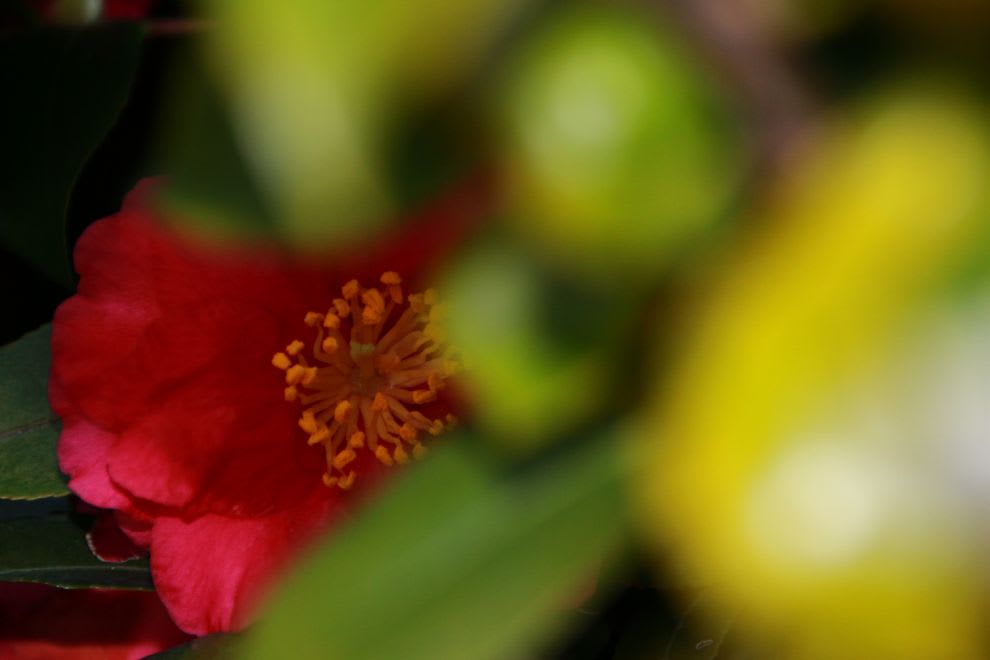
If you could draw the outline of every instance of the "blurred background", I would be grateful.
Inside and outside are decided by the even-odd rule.
[[[518,0],[325,2],[321,0],[143,0],[5,0],[0,17],[0,295],[3,344],[47,322],[76,284],[68,254],[87,224],[114,211],[139,178],[163,174],[169,181],[158,202],[179,229],[216,243],[274,243],[303,254],[350,254],[401,226],[402,218],[468,180],[484,181],[486,216],[436,278],[449,307],[448,332],[468,365],[462,385],[471,406],[455,453],[428,462],[368,511],[365,525],[309,561],[243,641],[248,658],[335,651],[340,657],[467,658],[976,659],[989,657],[990,399],[990,4],[977,0],[641,0],[585,2]],[[396,516],[421,521],[416,534],[436,535],[436,553],[395,586],[347,584],[368,608],[351,611],[320,583],[339,557],[376,566]],[[393,638],[354,624],[378,620]]]

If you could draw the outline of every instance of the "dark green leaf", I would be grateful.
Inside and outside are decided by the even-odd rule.
[[[71,496],[64,496],[27,500],[0,499],[0,521],[30,518],[41,518],[56,515],[67,516],[76,510],[78,500]]]
[[[57,467],[56,446],[59,430],[58,421],[49,407],[47,389],[50,364],[50,325],[46,325],[28,334],[19,340],[0,349],[0,498],[17,499],[33,499],[68,494],[65,482]]]
[[[16,581],[39,582],[66,588],[89,588],[93,587],[147,589],[153,588],[148,562],[144,559],[118,563],[103,562],[93,555],[87,544],[83,527],[67,516],[0,521],[0,581]]]
[[[580,451],[527,476],[507,481],[496,479],[465,447],[452,447],[418,467],[313,556],[289,582],[273,608],[244,641],[247,658],[401,658],[405,660],[453,658],[460,660],[517,657],[522,649],[545,641],[566,617],[577,586],[586,582],[621,543],[624,529],[615,447],[601,441],[589,451]]]
[[[64,224],[69,197],[79,171],[115,121],[126,100],[140,53],[141,30],[136,24],[123,22],[79,29],[52,29],[28,31],[5,37],[0,43],[0,86],[5,100],[0,105],[0,142],[3,146],[3,157],[0,161],[0,238],[6,246],[51,279],[69,289],[72,284]]]
[[[192,223],[192,229],[218,238],[237,237],[257,238],[269,236],[276,232],[277,227],[240,152],[224,99],[215,80],[211,77],[198,53],[188,53],[176,69],[177,74],[173,82],[172,98],[176,101],[160,147],[160,156],[170,184],[163,192],[163,202],[176,212],[169,214],[171,222]]]

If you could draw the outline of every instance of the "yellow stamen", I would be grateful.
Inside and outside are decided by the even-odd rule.
[[[368,326],[373,326],[381,323],[384,315],[383,310],[379,310],[371,307],[366,307],[362,312],[362,322]]]
[[[308,440],[308,445],[313,445],[323,443],[330,438],[330,434],[329,429],[325,426],[321,426],[316,432],[311,434]]]
[[[414,403],[419,404],[427,403],[435,399],[435,395],[432,391],[426,390],[417,390],[412,393],[412,398]]]
[[[360,290],[359,284],[356,280],[352,280],[345,284],[342,288],[342,293],[345,299],[350,299],[355,298],[358,294]]]
[[[404,423],[399,429],[398,433],[400,437],[404,440],[408,442],[413,442],[417,436],[417,430],[408,423]]]
[[[336,454],[332,461],[332,465],[336,470],[341,470],[357,458],[354,449],[348,448]]]
[[[356,471],[350,471],[347,475],[339,480],[337,485],[343,490],[349,490],[353,485],[356,479]]]
[[[299,421],[300,428],[307,433],[314,434],[317,430],[317,422],[312,410],[305,410]]]
[[[303,323],[317,330],[311,356],[304,356],[307,344],[297,338],[272,358],[272,365],[285,372],[284,400],[305,405],[298,423],[312,445],[323,445],[328,466],[322,480],[327,486],[348,490],[356,483],[357,471],[348,467],[356,463],[361,451],[369,451],[384,466],[401,465],[423,457],[428,449],[418,440],[423,433],[436,436],[457,422],[452,416],[430,419],[415,407],[433,401],[445,385],[445,380],[461,368],[445,349],[441,323],[444,315],[436,291],[430,289],[422,294],[404,294],[399,274],[389,270],[380,277],[380,287],[364,288],[355,279],[341,287],[342,298],[333,299],[327,313],[308,312]],[[341,346],[349,346],[349,351],[340,350]]]
[[[345,400],[338,403],[334,411],[334,418],[337,423],[343,423],[347,418],[352,409],[352,405],[349,401]]]
[[[399,367],[401,361],[399,357],[393,353],[387,353],[377,357],[375,365],[381,372],[386,373],[394,371]]]
[[[375,454],[379,461],[388,466],[393,466],[393,460],[387,449],[383,445],[379,445],[375,450]]]
[[[388,294],[391,300],[394,304],[402,304],[403,300],[403,293],[400,285],[388,285],[386,288]]]
[[[301,381],[306,373],[306,368],[299,364],[297,364],[290,367],[286,370],[286,383],[290,385],[296,385]]]

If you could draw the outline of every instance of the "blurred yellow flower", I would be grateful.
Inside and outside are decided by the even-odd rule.
[[[924,371],[910,361],[933,344],[925,316],[959,258],[988,221],[985,186],[990,170],[990,140],[979,110],[942,92],[914,87],[875,100],[857,120],[821,139],[759,217],[761,235],[730,265],[692,327],[677,365],[656,390],[644,427],[638,489],[643,526],[656,546],[685,567],[692,583],[709,585],[721,609],[736,616],[739,630],[771,658],[965,659],[982,657],[984,615],[978,583],[986,568],[960,496],[933,472],[928,456],[939,451],[943,428],[920,421],[925,392],[911,397],[899,391]]]

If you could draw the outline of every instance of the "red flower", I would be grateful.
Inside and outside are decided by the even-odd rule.
[[[45,585],[21,583],[0,583],[0,655],[6,660],[41,660],[101,658],[107,660],[135,660],[187,641],[191,638],[175,626],[156,595],[149,592],[106,590],[63,590]]]
[[[77,294],[60,306],[54,318],[50,398],[63,423],[58,455],[71,489],[92,505],[113,510],[120,528],[139,546],[150,549],[153,578],[165,604],[182,630],[197,634],[243,627],[273,576],[320,530],[335,523],[353,504],[355,496],[392,463],[403,463],[448,422],[441,401],[432,401],[449,372],[450,362],[439,353],[432,296],[407,295],[396,273],[416,278],[434,266],[478,216],[476,186],[465,186],[406,225],[403,233],[357,257],[338,258],[328,266],[300,262],[273,250],[211,251],[172,235],[154,222],[145,184],[129,196],[120,213],[93,224],[78,241],[74,259],[81,278]]]

